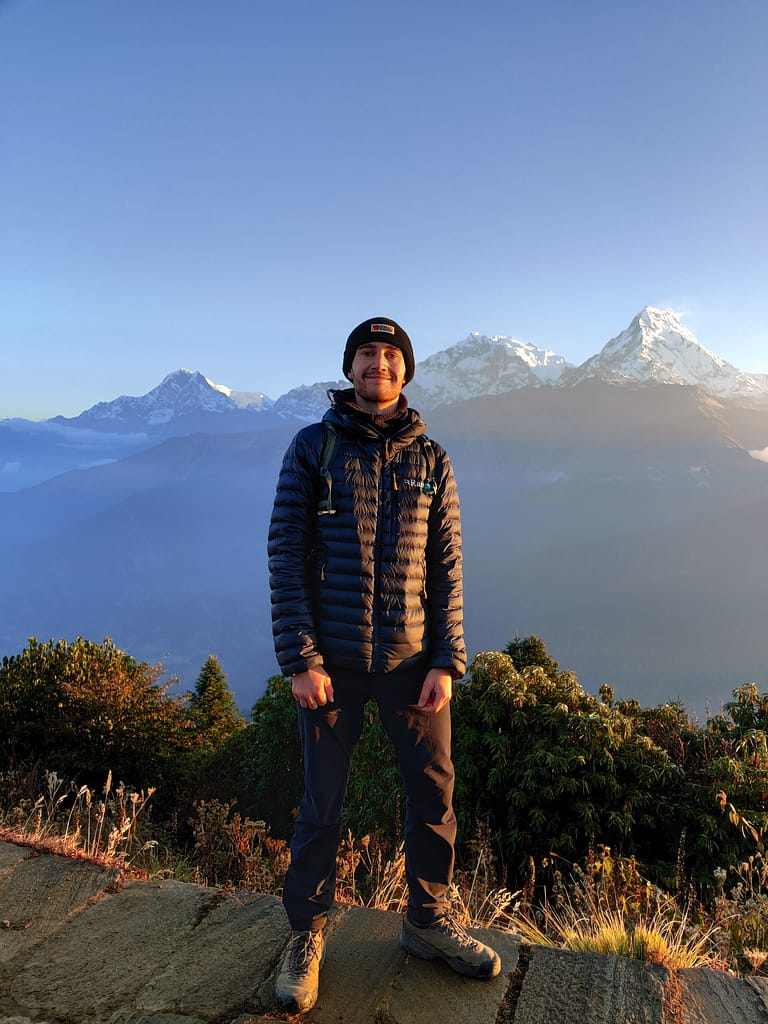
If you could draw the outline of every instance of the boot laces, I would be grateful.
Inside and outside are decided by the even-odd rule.
[[[458,921],[455,917],[446,912],[438,921],[435,927],[447,936],[456,940],[462,944],[471,948],[475,948],[479,945],[477,942]]]
[[[306,973],[313,959],[319,959],[321,950],[321,933],[309,931],[305,933],[297,933],[291,937],[289,944],[288,969],[292,976],[299,977]]]

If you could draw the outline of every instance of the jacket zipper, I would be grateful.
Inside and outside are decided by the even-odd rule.
[[[372,671],[378,671],[378,637],[380,630],[380,622],[381,594],[380,596],[381,574],[382,521],[384,499],[384,488],[386,476],[386,468],[389,460],[390,452],[389,441],[385,440],[382,445],[381,450],[382,461],[380,466],[377,485],[378,497],[376,515],[376,527],[374,549],[373,607],[372,612],[372,648],[371,663]]]

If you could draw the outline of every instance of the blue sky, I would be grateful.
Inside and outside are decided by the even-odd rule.
[[[768,373],[768,4],[763,0],[365,0],[112,0],[0,0],[0,417],[70,415],[122,393],[143,394],[178,367],[200,370],[218,383],[277,396],[296,384],[338,378],[344,339],[356,322],[375,314],[391,315],[409,330],[418,360],[476,331],[519,337],[581,363],[623,329],[644,304],[676,309],[705,346],[744,369]]]

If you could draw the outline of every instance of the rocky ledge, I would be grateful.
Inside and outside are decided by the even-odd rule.
[[[279,900],[271,896],[215,889],[169,880],[135,880],[96,864],[37,852],[0,842],[0,1024],[263,1024],[290,1019],[273,1007],[273,975],[290,931]],[[501,976],[488,982],[461,978],[442,965],[410,958],[398,947],[399,916],[345,905],[334,913],[328,929],[328,954],[317,1005],[302,1020],[332,1024],[577,1024],[768,1024],[768,982],[761,978],[740,979],[704,969],[672,971],[626,959],[529,946],[501,931],[477,930],[476,934],[496,947],[504,960]]]

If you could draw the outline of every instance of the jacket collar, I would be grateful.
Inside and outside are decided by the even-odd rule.
[[[407,444],[416,437],[424,433],[426,428],[417,411],[409,407],[405,395],[401,394],[398,407],[394,413],[387,416],[377,416],[361,409],[356,405],[354,389],[329,390],[328,395],[331,402],[331,407],[323,418],[329,420],[354,435],[376,439],[388,438],[395,443]]]

